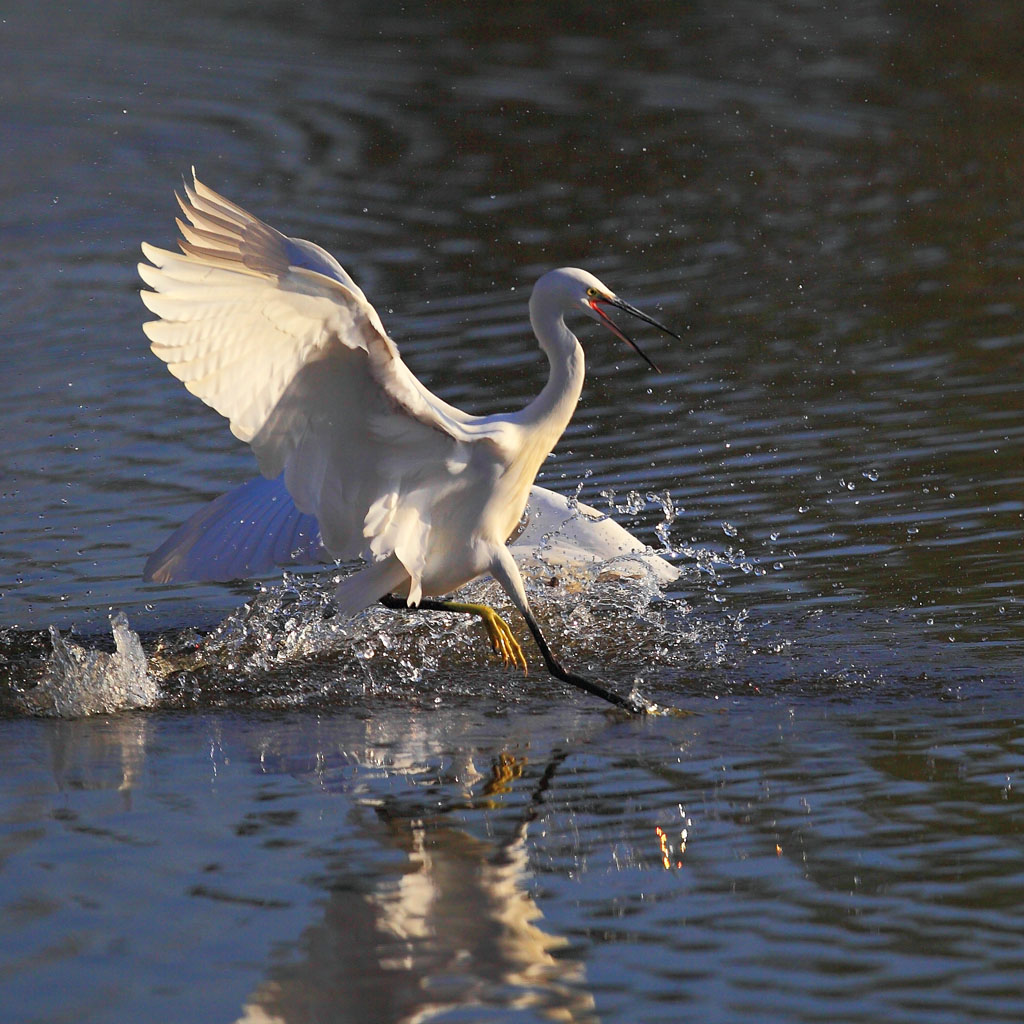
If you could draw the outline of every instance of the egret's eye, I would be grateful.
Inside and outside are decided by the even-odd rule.
[[[590,286],[587,290],[588,297],[594,298],[598,296],[598,290]]]

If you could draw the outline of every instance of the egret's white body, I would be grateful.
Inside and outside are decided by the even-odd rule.
[[[575,409],[584,381],[584,350],[565,323],[565,315],[577,310],[603,322],[636,348],[611,322],[601,306],[613,305],[658,326],[585,271],[565,267],[542,276],[530,298],[530,321],[551,371],[540,394],[519,413],[471,416],[436,397],[408,370],[375,311],[351,277],[326,251],[307,241],[287,238],[196,180],[179,201],[189,223],[180,222],[182,255],[143,244],[143,302],[159,319],[143,325],[154,351],[187,388],[229,420],[233,434],[251,445],[264,478],[279,479],[299,514],[317,523],[321,545],[336,559],[364,558],[366,567],[337,586],[338,609],[351,615],[388,595],[400,595],[412,606],[432,596],[448,594],[483,574],[493,574],[525,617],[551,669],[555,665],[533,619],[518,570],[506,544],[521,519],[537,471],[565,429]],[[147,566],[146,577],[165,581],[185,577],[174,568],[188,561],[190,545],[204,551],[199,528],[160,549]]]

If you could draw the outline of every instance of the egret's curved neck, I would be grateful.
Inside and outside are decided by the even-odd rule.
[[[547,304],[533,297],[530,303],[530,320],[540,347],[548,359],[550,367],[549,378],[540,393],[520,414],[523,425],[537,428],[538,432],[550,437],[549,452],[571,419],[583,387],[585,368],[583,349],[574,334],[566,327],[561,310],[549,308]]]
[[[549,378],[538,396],[522,410],[506,420],[516,427],[517,445],[502,474],[503,486],[498,493],[503,519],[497,519],[499,539],[502,543],[510,536],[521,516],[538,470],[561,436],[573,414],[581,392],[584,378],[584,357],[582,347],[564,323],[562,306],[534,289],[530,302],[530,319],[539,344],[550,364]]]

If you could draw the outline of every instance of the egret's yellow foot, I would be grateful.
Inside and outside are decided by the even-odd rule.
[[[494,609],[487,605],[455,602],[444,602],[448,610],[473,614],[481,619],[493,650],[500,656],[505,666],[519,667],[527,673],[527,663],[521,647],[507,623]]]

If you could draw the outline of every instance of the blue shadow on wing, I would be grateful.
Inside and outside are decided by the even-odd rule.
[[[321,542],[318,522],[314,516],[300,512],[285,487],[282,475],[272,480],[261,477],[249,481],[210,502],[191,517],[148,558],[143,575],[144,580],[159,582],[223,582],[260,575],[278,566],[331,561]]]

